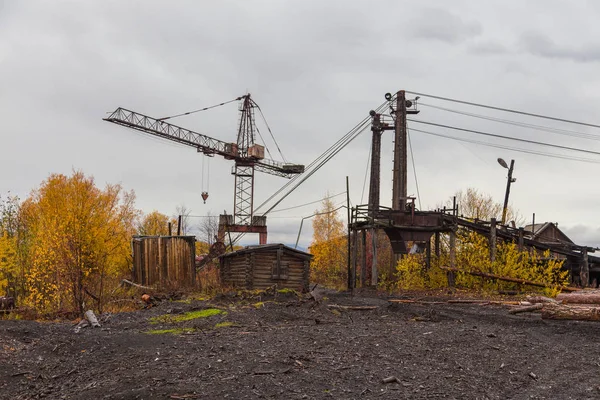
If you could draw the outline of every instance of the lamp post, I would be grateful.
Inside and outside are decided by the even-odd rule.
[[[517,178],[512,178],[512,175],[515,161],[511,159],[510,168],[507,164],[502,158],[498,158],[497,160],[500,165],[504,168],[508,169],[507,185],[506,190],[504,203],[501,223],[503,226],[506,222],[506,218],[510,189],[511,183],[515,182]]]

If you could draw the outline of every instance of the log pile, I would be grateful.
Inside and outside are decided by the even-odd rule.
[[[542,319],[565,320],[600,321],[600,291],[596,290],[582,290],[572,293],[563,293],[558,295],[556,300],[540,296],[528,297],[527,300],[531,305],[510,310],[509,313],[514,314],[525,312],[540,311]]]

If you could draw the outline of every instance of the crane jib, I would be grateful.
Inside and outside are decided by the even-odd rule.
[[[252,165],[256,170],[274,175],[288,178],[304,172],[304,165],[283,163],[263,158],[262,146],[255,145],[241,152],[236,143],[228,143],[148,116],[129,110],[120,107],[103,120],[147,133],[159,137],[196,148],[198,152],[210,155],[218,154],[225,158]],[[239,153],[245,153],[244,157]]]

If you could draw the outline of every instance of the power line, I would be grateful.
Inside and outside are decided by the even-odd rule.
[[[484,132],[480,131],[457,127],[441,124],[417,120],[409,120],[407,121],[423,124],[456,130],[481,135],[509,140],[538,145],[572,151],[585,153],[589,154],[600,155],[600,152],[571,147],[525,139],[518,138],[507,136],[489,133]]]
[[[324,200],[333,198],[347,193],[345,191],[335,195],[329,196],[319,200],[313,201],[306,203],[282,209],[279,209],[271,211],[271,213],[274,213],[303,207],[309,205],[321,202]]]
[[[596,128],[600,128],[600,125],[565,119],[538,114],[521,111],[493,106],[487,105],[455,99],[439,96],[432,95],[410,91],[405,91],[418,96],[422,96],[452,102],[489,109],[512,113],[534,117],[579,125],[591,127]]]
[[[356,125],[346,134],[332,145],[308,165],[306,167],[303,175],[296,175],[287,182],[268,198],[255,209],[256,212],[262,208],[278,195],[302,177],[305,174],[324,159],[326,160],[325,163],[334,156],[353,139],[351,139],[352,135],[356,133],[359,130],[364,129],[364,125],[370,121],[371,117],[366,117]],[[387,104],[386,102],[380,105],[376,110],[377,111],[384,108]],[[325,164],[323,163],[318,168]],[[295,190],[296,186],[292,191]]]
[[[550,127],[510,120],[466,112],[447,108],[419,102],[419,105],[428,107],[452,113],[459,114],[476,118],[497,122],[542,131],[559,134],[567,136],[576,137],[592,140],[600,140],[600,136],[598,135]]]
[[[366,169],[365,170],[365,174],[363,182],[363,186],[361,196],[361,205],[363,202],[366,185],[367,177],[369,169],[370,163],[371,154],[372,150],[372,142],[371,144],[367,159]]]
[[[340,139],[331,146],[323,153],[309,164],[306,168],[304,174],[295,176],[285,184],[254,210],[257,211],[263,207],[280,193],[299,179],[301,180],[292,187],[272,206],[263,213],[263,216],[266,215],[276,207],[288,196],[315,173],[330,160],[364,131],[369,125],[371,118],[370,116],[365,118]],[[385,102],[376,108],[376,112],[382,110],[389,103]],[[233,240],[234,243],[240,240],[245,235],[242,233]]]
[[[407,130],[407,135],[410,152],[412,163],[414,175],[417,194],[417,196],[419,203],[419,209],[422,209],[421,200],[417,176],[413,151],[411,142],[410,133],[408,129]]]
[[[449,139],[489,147],[503,149],[524,153],[554,158],[585,162],[589,163],[600,164],[600,160],[597,160],[579,157],[570,156],[552,153],[547,153],[540,151],[524,149],[505,145],[497,144],[470,139],[460,138],[452,136],[412,128],[412,131]]]

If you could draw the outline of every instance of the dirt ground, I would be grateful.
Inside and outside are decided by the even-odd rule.
[[[0,321],[0,399],[7,399],[415,399],[600,399],[600,325],[596,323],[541,320],[537,314],[508,315],[506,307],[498,305],[448,304],[389,304],[386,298],[369,295],[351,296],[326,292],[321,302],[299,301],[295,296],[279,295],[275,298],[245,299],[226,297],[214,301],[166,302],[148,310],[101,316],[102,328],[86,328],[75,334],[73,323],[42,323],[27,321]],[[164,321],[153,325],[149,318],[165,314],[181,316],[183,312],[217,307],[227,312],[183,322]],[[375,310],[361,311],[331,310],[330,304],[377,306]],[[188,328],[180,334],[148,334],[149,330]],[[385,384],[382,379],[396,376],[397,382]]]

